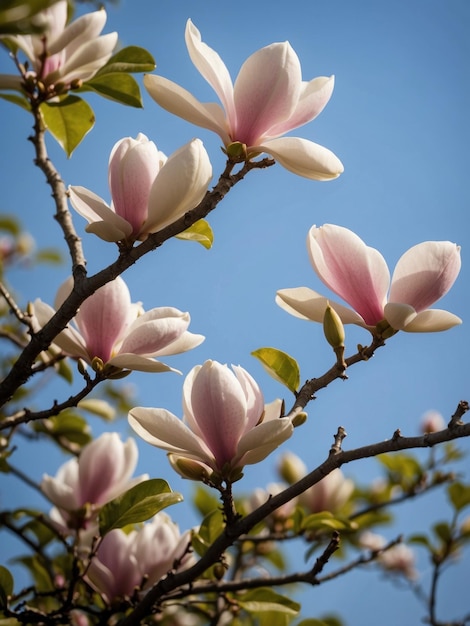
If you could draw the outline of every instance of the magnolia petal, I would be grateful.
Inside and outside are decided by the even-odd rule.
[[[203,104],[198,100],[189,92],[175,83],[161,76],[146,74],[143,79],[144,85],[152,98],[163,108],[171,113],[180,117],[191,123],[203,128],[216,132],[221,138],[225,145],[229,144],[231,141],[223,110],[218,104]]]
[[[214,461],[207,453],[201,442],[181,420],[169,411],[163,409],[140,407],[135,407],[128,413],[128,421],[133,430],[144,440],[154,446],[179,455],[201,461],[212,466]]]
[[[0,74],[0,90],[15,90],[21,92],[23,91],[22,87],[23,81],[22,77],[14,75],[4,74]]]
[[[334,76],[328,77],[317,77],[308,82],[302,82],[301,93],[296,107],[290,118],[270,128],[268,133],[270,137],[276,137],[305,124],[313,120],[319,115],[330,99],[334,88]]]
[[[120,353],[107,361],[106,365],[113,366],[122,369],[137,371],[159,373],[171,371],[175,373],[182,374],[179,370],[172,368],[161,362],[153,359],[150,357],[140,355],[132,353]]]
[[[187,331],[166,347],[159,350],[155,356],[166,356],[183,353],[192,349],[198,346],[205,341],[205,336]]]
[[[148,233],[157,232],[175,221],[191,209],[197,206],[207,192],[208,185],[212,177],[212,167],[207,153],[200,139],[194,139],[172,154],[160,171],[154,182],[150,191],[148,217],[142,228],[141,233]]]
[[[85,342],[82,336],[72,327],[68,326],[54,338],[53,343],[69,355],[78,358],[82,358],[90,363],[90,358],[86,348]],[[56,312],[52,307],[38,299],[33,302],[34,310],[34,314],[41,329],[51,319]]]
[[[337,178],[344,170],[342,163],[330,150],[320,145],[305,139],[296,137],[283,137],[266,141],[261,145],[252,147],[260,152],[265,152],[269,154],[284,167],[288,170],[299,175],[313,180],[324,181]]]
[[[388,267],[383,257],[376,249],[369,247],[354,233],[346,228],[329,224],[318,228],[314,226],[310,229],[307,240],[307,245],[311,262],[315,271],[324,284],[335,293],[345,300],[369,325],[374,325],[383,319],[383,307],[386,301],[390,278]]]
[[[116,45],[118,40],[118,35],[116,31],[102,36],[83,45],[74,52],[66,61],[60,69],[47,76],[47,82],[49,83],[61,80],[66,83],[76,79],[86,80],[92,77],[106,62],[111,56],[112,52]]]
[[[107,241],[118,241],[132,235],[132,225],[123,218],[115,213],[99,196],[84,187],[78,186],[70,186],[68,187],[70,201],[74,209],[89,222],[90,226],[86,230],[94,233]],[[119,239],[113,238],[119,236]]]
[[[119,351],[144,355],[153,356],[173,342],[184,333],[189,323],[189,315],[176,310],[170,316],[166,312],[162,315],[158,309],[153,309],[137,319],[129,329]],[[176,311],[179,315],[175,314]]]
[[[246,398],[247,405],[245,427],[243,432],[246,432],[256,426],[264,412],[265,407],[263,394],[257,383],[251,375],[243,368],[239,366],[232,366],[233,370]]]
[[[51,502],[62,509],[69,510],[73,510],[77,507],[76,494],[74,488],[70,485],[65,483],[61,480],[48,475],[44,475],[40,486],[42,491]]]
[[[229,71],[218,53],[202,41],[200,32],[189,18],[185,30],[185,39],[189,55],[194,65],[205,79],[212,87],[220,99],[227,114],[231,126],[235,123],[236,119],[234,100],[233,86]]]
[[[107,17],[105,10],[99,10],[84,15],[78,18],[65,27],[60,33],[58,37],[51,41],[49,36],[47,48],[50,55],[55,54],[66,48],[69,55],[86,42],[97,38],[103,29],[105,25]]]
[[[292,435],[293,431],[293,426],[290,418],[285,417],[277,420],[272,420],[262,423],[243,435],[239,443],[237,450],[237,456],[233,463],[234,467],[260,462],[282,443]]]
[[[436,309],[430,309],[417,313],[414,308],[407,304],[391,302],[387,304],[384,309],[385,317],[394,330],[402,330],[408,332],[438,332],[446,330],[462,323],[461,319],[455,315],[447,311]]]
[[[397,263],[392,279],[392,284],[389,298],[390,302],[406,303],[412,306],[418,312],[426,309],[448,292],[454,283],[459,273],[461,265],[460,247],[453,243],[446,241],[427,241],[414,246],[404,253]]]
[[[299,99],[301,87],[301,72],[300,63],[297,55],[288,42],[271,44],[257,51],[248,58],[243,64],[234,85],[234,98],[236,113],[236,119],[229,117],[233,141],[239,141],[251,147],[263,141],[264,136],[268,133],[270,128],[290,118],[294,112]]]
[[[354,311],[321,295],[314,291],[306,287],[294,288],[279,290],[276,297],[276,303],[282,308],[292,315],[299,318],[316,322],[323,323],[324,314],[328,304],[337,312],[344,324],[353,324],[365,326],[365,323],[361,316]]]

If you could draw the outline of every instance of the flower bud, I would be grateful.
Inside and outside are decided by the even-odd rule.
[[[282,455],[280,463],[278,467],[278,472],[282,479],[289,484],[293,484],[302,478],[307,474],[307,468],[301,459],[293,453],[289,452]]]
[[[342,347],[344,348],[344,342],[345,336],[344,327],[340,317],[334,309],[328,304],[325,310],[323,321],[324,334],[328,342],[334,349]]]
[[[209,480],[210,476],[208,470],[199,462],[189,459],[183,458],[169,453],[168,458],[170,463],[174,470],[186,479],[205,482]]]
[[[292,420],[292,424],[295,428],[302,425],[307,421],[308,415],[306,412],[300,412],[294,416]]]
[[[230,160],[235,161],[245,161],[247,158],[247,148],[246,144],[239,142],[233,142],[226,147],[226,153]]]

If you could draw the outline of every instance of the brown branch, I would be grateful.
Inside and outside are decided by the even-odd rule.
[[[11,311],[15,316],[19,322],[27,326],[30,331],[33,331],[31,320],[29,316],[24,314],[18,306],[4,284],[0,281],[0,293],[3,297],[7,303]]]
[[[11,398],[15,391],[25,383],[32,374],[32,366],[39,353],[48,348],[57,334],[66,327],[69,321],[73,318],[82,302],[105,284],[120,275],[134,264],[147,253],[161,246],[164,242],[185,230],[199,220],[207,216],[219,203],[235,184],[241,181],[250,170],[269,167],[275,162],[270,159],[246,162],[236,174],[230,174],[236,164],[229,160],[225,169],[212,191],[208,191],[200,204],[172,224],[158,232],[150,235],[146,240],[136,247],[128,248],[121,248],[119,256],[117,260],[101,271],[88,278],[84,273],[76,272],[74,277],[75,281],[73,290],[60,308],[47,324],[38,332],[32,335],[31,341],[19,357],[9,373],[0,385],[0,406],[4,405]]]
[[[464,437],[470,436],[470,423],[464,425],[448,428],[438,432],[415,437],[408,437],[396,436],[388,440],[351,450],[341,451],[335,454],[330,454],[322,464],[299,481],[278,494],[271,497],[257,509],[228,528],[218,537],[200,560],[190,568],[181,572],[167,576],[153,587],[134,610],[120,622],[120,626],[132,626],[151,613],[153,606],[180,587],[191,584],[198,578],[213,564],[219,561],[225,550],[229,547],[240,537],[247,534],[250,530],[279,507],[293,499],[318,482],[333,470],[353,461],[377,456],[381,454],[414,448],[423,448],[432,447],[441,443]]]

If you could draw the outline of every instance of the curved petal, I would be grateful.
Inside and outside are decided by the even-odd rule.
[[[0,90],[15,90],[21,92],[23,91],[22,84],[23,86],[23,80],[21,76],[12,75],[6,74],[0,74]]]
[[[361,316],[354,311],[321,295],[314,291],[306,287],[294,288],[279,290],[276,297],[276,303],[290,314],[303,319],[323,323],[325,311],[328,304],[337,312],[344,324],[354,324],[362,326],[367,326]]]
[[[107,61],[111,56],[112,52],[116,45],[118,40],[118,35],[116,31],[102,36],[85,44],[76,50],[66,61],[60,69],[45,77],[46,83],[56,82],[60,80],[67,83],[77,79],[87,80],[93,76]]]
[[[84,187],[78,186],[70,186],[68,187],[70,201],[74,209],[92,225],[92,228],[87,229],[87,232],[93,232],[102,238],[108,241],[118,241],[132,234],[132,225],[122,217],[118,215],[97,195]],[[107,232],[111,238],[122,233],[122,236],[118,239],[105,239]],[[102,224],[96,227],[95,224]]]
[[[161,76],[146,74],[143,79],[144,85],[152,98],[163,108],[171,113],[180,117],[191,123],[203,128],[216,132],[221,138],[225,146],[231,142],[229,131],[222,108],[217,104],[205,104],[196,99],[192,94],[175,83]]]
[[[427,241],[414,246],[404,253],[397,263],[392,279],[392,283],[389,300],[391,302],[406,303],[410,305],[418,312],[425,310],[449,291],[458,276],[461,266],[460,247],[453,243],[446,241]]]
[[[170,367],[165,364],[150,357],[131,353],[120,353],[107,361],[106,365],[128,370],[137,371],[159,373],[171,371],[175,373],[182,374],[179,370]]]
[[[271,420],[263,423],[244,434],[239,443],[237,450],[237,456],[233,463],[233,467],[260,462],[282,443],[292,435],[293,431],[293,426],[290,418],[284,417],[277,420]]]
[[[160,349],[156,355],[157,357],[179,354],[190,350],[200,345],[205,340],[205,336],[186,331],[179,337],[165,348]]]
[[[144,440],[154,446],[196,460],[201,460],[207,464],[213,465],[213,458],[209,456],[198,437],[178,418],[170,412],[164,409],[136,407],[129,412],[128,421],[133,430]]]
[[[213,88],[222,103],[227,115],[230,127],[233,128],[236,120],[232,79],[226,66],[218,53],[202,41],[200,32],[189,18],[185,30],[185,39],[187,47],[191,60],[200,73]]]
[[[385,316],[390,325],[396,330],[402,330],[408,332],[438,332],[446,330],[462,323],[461,319],[455,315],[447,311],[435,309],[428,309],[418,313],[410,305],[392,302],[385,305]]]
[[[66,48],[69,55],[82,44],[98,37],[105,25],[107,17],[105,9],[85,14],[72,22],[61,31],[58,37],[52,40],[48,37],[47,44],[48,54],[55,54]]]
[[[262,142],[270,128],[290,118],[293,113],[298,102],[301,90],[301,72],[300,63],[297,55],[288,42],[270,44],[252,54],[243,64],[234,85],[234,98],[236,113],[236,127],[230,118],[232,140],[242,142],[248,146],[252,146]]]
[[[313,180],[324,181],[337,178],[344,170],[342,163],[330,150],[318,144],[302,138],[292,137],[285,137],[281,138],[268,140],[257,146],[251,147],[251,150],[255,150],[259,152],[265,152],[269,154],[286,169],[296,174]]]
[[[68,326],[54,338],[53,343],[70,356],[77,358],[82,358],[89,363],[90,359],[86,346],[84,338],[72,327]],[[38,299],[33,302],[34,310],[34,314],[41,329],[51,319],[56,312],[52,307]]]
[[[311,262],[315,271],[324,284],[348,303],[364,320],[366,324],[373,326],[383,319],[383,308],[385,304],[389,282],[389,271],[386,263],[381,254],[375,249],[367,246],[355,233],[343,227],[327,224],[321,227],[312,227],[308,233],[307,245]]]
[[[135,320],[128,331],[120,349],[120,353],[125,352],[149,356],[153,356],[180,337],[188,327],[190,318],[188,313],[183,313],[176,309],[162,308],[163,309],[156,308],[147,312]]]
[[[256,426],[263,415],[265,407],[263,394],[257,383],[254,379],[245,369],[240,366],[231,366],[241,387],[245,395],[247,404],[247,412],[244,433]]]
[[[148,218],[142,228],[141,233],[146,234],[158,231],[172,223],[182,216],[191,209],[197,206],[204,196],[212,176],[212,167],[206,151],[200,139],[194,139],[172,154],[163,167],[153,183],[150,193],[149,200]]]
[[[112,224],[102,221],[89,223],[85,228],[85,232],[95,235],[104,241],[111,243],[115,243],[127,239],[130,235],[125,232]]]
[[[277,137],[311,121],[319,115],[330,99],[334,88],[334,76],[328,77],[317,77],[308,82],[302,82],[301,91],[297,105],[291,116],[286,120],[270,128],[267,134],[270,137]]]

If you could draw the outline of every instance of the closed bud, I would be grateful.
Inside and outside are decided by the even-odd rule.
[[[343,324],[337,312],[328,304],[325,311],[323,321],[323,325],[325,337],[330,345],[335,349],[337,348],[344,347],[345,332]]]
[[[184,478],[197,481],[206,482],[209,480],[209,471],[200,463],[193,460],[176,456],[169,453],[168,458],[173,469]]]
[[[104,364],[102,359],[98,357],[94,357],[92,360],[91,365],[93,370],[97,373],[101,373],[103,372]]]
[[[306,412],[299,412],[292,420],[292,424],[295,428],[304,424],[307,420],[308,416]]]
[[[282,455],[278,468],[278,473],[284,481],[290,485],[295,483],[305,476],[307,472],[307,468],[301,459],[293,453],[288,452]]]
[[[226,147],[226,153],[230,160],[239,162],[247,160],[247,148],[246,144],[239,142],[233,142]]]

